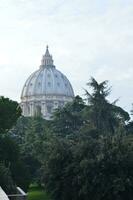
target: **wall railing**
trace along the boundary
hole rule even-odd
[[[8,196],[6,194],[0,186],[0,200],[9,200]]]
[[[27,194],[19,187],[17,187],[17,194],[11,194],[7,195],[10,200],[27,200]]]

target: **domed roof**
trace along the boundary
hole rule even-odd
[[[52,56],[49,53],[48,46],[47,46],[45,55],[43,57],[41,62],[40,69],[34,72],[27,80],[23,88],[21,97],[22,99],[25,97],[45,95],[59,95],[63,96],[74,97],[74,94],[73,89],[69,81],[66,76],[56,69],[54,65],[53,64]]]

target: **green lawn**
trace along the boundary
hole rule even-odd
[[[50,197],[48,195],[43,189],[36,186],[32,186],[32,188],[31,186],[28,192],[28,200],[50,200]]]

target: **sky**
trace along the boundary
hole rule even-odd
[[[105,80],[109,80],[109,85],[112,86],[112,91],[109,98],[111,102],[119,97],[118,105],[123,107],[125,110],[130,111],[132,107],[133,99],[133,0],[66,0],[5,0],[0,0],[0,95],[3,95],[19,102],[22,89],[25,82],[31,73],[38,69],[41,62],[42,55],[45,53],[46,45],[49,45],[49,50],[53,57],[55,66],[68,77],[75,91],[75,95],[81,95],[84,99],[84,89],[90,90],[86,84],[89,80],[91,76],[100,82]]]

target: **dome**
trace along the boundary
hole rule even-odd
[[[35,109],[34,109],[29,108],[30,112],[24,110],[28,110],[27,108],[23,108],[27,106],[24,104],[29,104],[29,102],[35,105],[36,104],[41,106],[40,109],[45,118],[46,112],[45,114],[42,110],[42,101],[46,104],[50,103],[53,104],[56,102],[57,107],[66,103],[72,100],[74,96],[74,92],[70,82],[69,81],[65,75],[58,70],[56,68],[53,64],[53,60],[51,55],[50,54],[47,46],[45,55],[43,56],[40,67],[38,70],[31,74],[25,83],[22,92],[21,96],[21,100],[22,110],[24,111],[23,114],[27,116],[28,115],[32,116],[33,114],[33,110],[35,111]],[[32,109],[32,114],[31,112]]]
[[[50,66],[46,67],[40,67],[40,69],[34,72],[27,80],[23,88],[21,98],[33,96],[40,95],[60,95],[73,97],[74,95],[74,93],[71,85],[69,81],[65,75],[64,75],[53,66]]]

